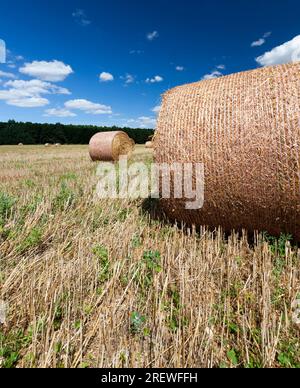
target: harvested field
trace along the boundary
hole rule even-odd
[[[35,147],[11,147],[0,147],[0,301],[7,314],[5,324],[0,325],[0,366],[5,367],[247,367],[300,367],[300,328],[297,310],[300,305],[300,251],[293,244],[290,236],[283,235],[278,240],[264,234],[251,236],[232,234],[226,237],[221,230],[191,230],[152,218],[147,210],[155,210],[157,204],[153,201],[97,201],[94,196],[97,164],[91,163],[87,146]],[[138,146],[132,159],[152,161],[152,150]]]

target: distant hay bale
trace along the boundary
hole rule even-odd
[[[23,143],[19,143],[18,146],[23,146],[24,144]]]
[[[48,142],[47,144],[46,142],[45,147],[47,147],[47,148],[51,146]]]
[[[119,131],[114,132],[106,132],[98,133],[91,138],[89,146],[89,151],[92,161],[118,161],[121,156],[130,156],[135,148],[135,143],[125,132]]]
[[[148,143],[147,141],[145,145],[146,149],[152,149],[153,147],[153,143],[150,141],[148,141]]]
[[[60,143],[56,143],[55,146],[56,147],[60,147],[62,145]]]
[[[189,224],[217,227],[221,225],[225,230],[240,229],[265,231],[277,237],[280,233],[291,234],[300,241],[300,81],[300,62],[292,64],[263,68],[178,87],[167,92],[164,96],[154,141],[156,163],[171,165],[176,162],[185,163],[203,163],[205,171],[205,187],[204,208],[197,210],[186,210],[186,198],[181,199],[161,200],[162,206],[171,219]]]

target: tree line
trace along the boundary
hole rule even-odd
[[[27,122],[17,122],[12,120],[7,122],[0,122],[0,145],[16,145],[21,143],[30,145],[50,143],[54,144],[58,143],[65,144],[88,144],[93,135],[99,132],[103,132],[121,130],[125,132],[138,144],[145,144],[154,133],[154,129],[143,129],[139,128],[135,129],[131,128],[105,127],[100,127],[89,125],[65,125],[60,123],[52,124],[43,124]]]

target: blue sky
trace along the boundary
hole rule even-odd
[[[1,2],[0,23],[0,37],[7,45],[6,63],[0,63],[0,121],[11,119],[22,121],[149,127],[155,126],[156,112],[159,108],[161,95],[168,89],[181,84],[198,81],[204,78],[212,78],[261,66],[287,62],[300,59],[300,2],[295,0],[251,1],[226,0],[213,2],[190,0],[183,1],[157,0],[148,1],[126,0],[113,0],[106,2],[100,0],[66,1],[13,0]]]

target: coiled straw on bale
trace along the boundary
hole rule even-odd
[[[133,151],[135,146],[135,142],[125,133],[121,131],[117,131],[113,132],[106,132],[98,133],[92,137],[90,141],[89,148],[90,156],[93,161],[118,161],[121,156],[130,156]]]
[[[267,231],[271,234],[289,233],[300,241],[300,62],[297,63],[265,68],[183,86],[169,91],[164,96],[154,143],[156,162],[161,163],[187,162],[204,163],[205,173],[205,198],[204,207],[200,210],[186,210],[186,200],[162,200],[162,207],[172,219],[195,225],[223,226],[225,230],[240,229]]]

